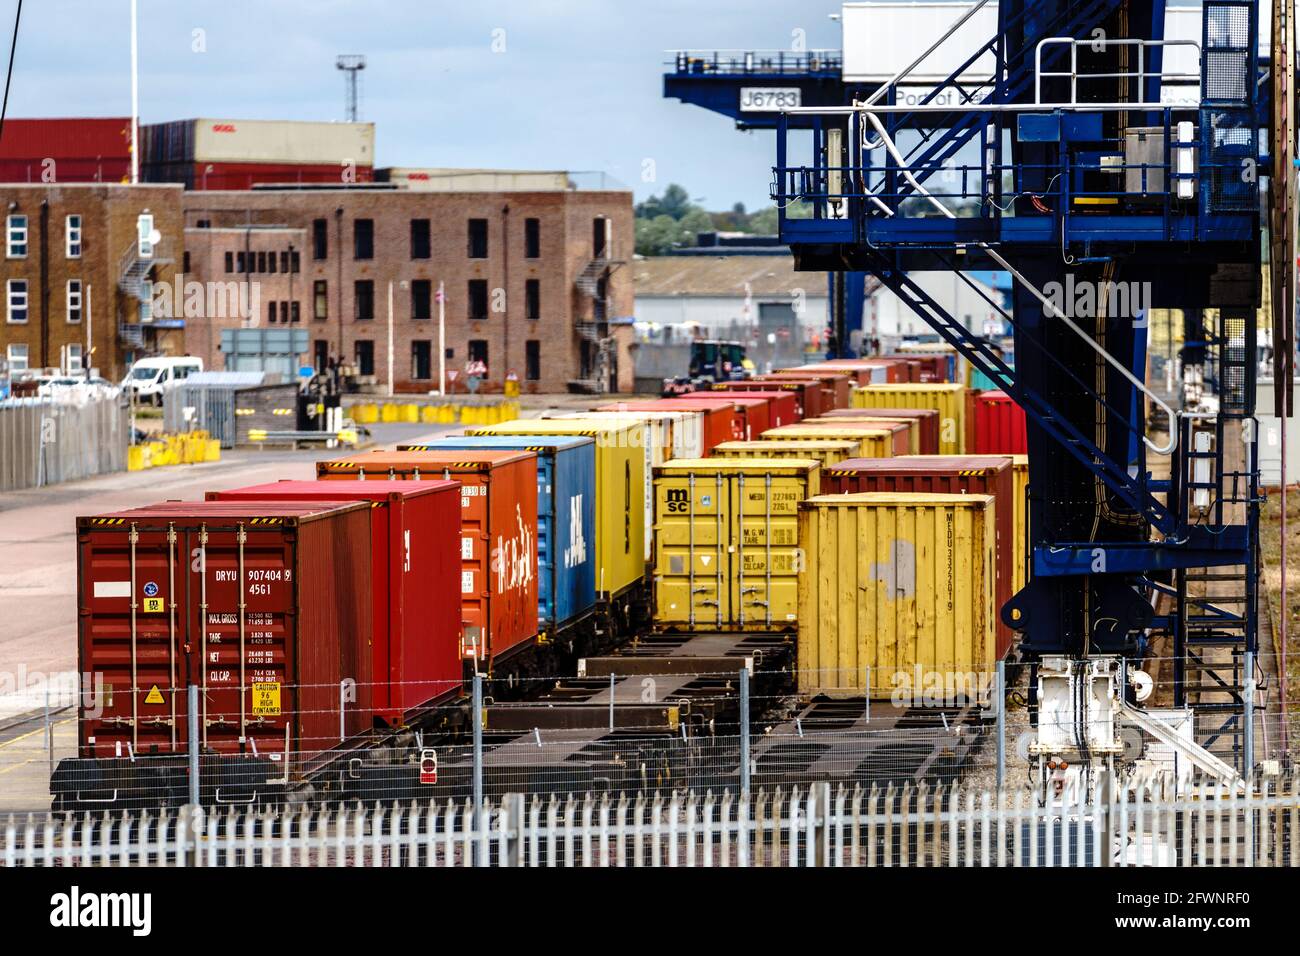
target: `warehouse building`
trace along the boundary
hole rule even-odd
[[[4,253],[0,275],[4,293],[4,321],[0,325],[0,357],[9,376],[42,369],[56,369],[68,375],[91,369],[116,382],[139,355],[184,351],[184,317],[153,315],[152,292],[154,283],[172,283],[183,264],[181,187],[172,185],[139,186],[60,183],[49,185],[0,185],[0,201],[5,211]]]
[[[633,246],[632,193],[617,190],[435,191],[400,189],[379,185],[192,192],[185,193],[186,280],[205,290],[236,282],[253,290],[257,313],[250,321],[231,314],[205,315],[202,322],[187,318],[186,350],[220,369],[220,329],[252,324],[300,326],[310,331],[310,362],[319,368],[334,359],[353,369],[362,385],[384,390],[389,382],[389,295],[392,299],[392,384],[397,392],[427,392],[438,388],[439,286],[444,290],[446,368],[459,372],[470,360],[487,365],[486,390],[500,389],[512,375],[525,391],[617,391],[631,388],[631,274],[622,267]]]

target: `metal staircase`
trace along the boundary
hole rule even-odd
[[[625,264],[625,260],[599,256],[592,259],[575,278],[575,287],[584,299],[590,300],[590,318],[584,306],[575,310],[574,330],[585,345],[581,356],[583,376],[569,381],[568,385],[571,391],[596,394],[608,391],[608,377],[615,346],[608,329],[609,311],[607,283],[611,274]]]

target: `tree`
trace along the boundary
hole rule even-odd
[[[674,247],[686,244],[686,232],[678,221],[664,213],[653,218],[638,218],[635,223],[636,253],[647,256],[665,255]]]
[[[697,244],[697,237],[699,232],[710,232],[716,229],[713,217],[707,212],[697,207],[688,212],[680,219],[680,226],[689,246]]]
[[[667,186],[662,197],[653,195],[644,202],[637,205],[635,212],[637,218],[652,220],[664,214],[678,221],[693,208],[687,189],[678,184],[674,183]]]

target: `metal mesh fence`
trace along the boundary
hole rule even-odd
[[[0,492],[60,483],[125,470],[129,432],[128,411],[118,398],[105,396],[76,400],[60,400],[52,398],[24,398],[0,401]]]

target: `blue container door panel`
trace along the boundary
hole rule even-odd
[[[557,450],[555,461],[556,480],[554,493],[556,518],[555,543],[556,602],[557,622],[564,623],[588,610],[595,604],[595,447],[593,442]]]
[[[552,492],[556,467],[556,449],[537,453],[538,499],[537,551],[539,582],[539,622],[543,628],[552,629],[563,617],[557,618],[556,570],[555,565],[555,540],[558,529],[563,526],[557,522],[556,497]]]

